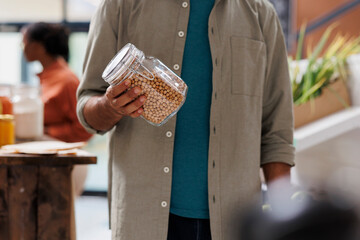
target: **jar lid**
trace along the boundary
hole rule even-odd
[[[8,114],[0,114],[0,120],[6,121],[10,121],[14,120],[14,115]]]
[[[108,64],[105,69],[102,75],[103,79],[110,84],[112,84],[114,80],[115,80],[121,76],[125,76],[127,72],[130,67],[134,62],[134,60],[139,59],[140,59],[144,56],[143,52],[137,49],[133,44],[129,43],[128,43],[118,52]]]

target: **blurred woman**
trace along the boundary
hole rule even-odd
[[[85,130],[79,122],[76,113],[76,92],[79,84],[79,80],[75,74],[71,71],[67,63],[69,56],[69,48],[68,44],[69,34],[69,30],[65,27],[59,24],[51,24],[42,22],[38,22],[26,26],[22,29],[23,37],[23,49],[25,57],[29,62],[35,61],[39,61],[43,67],[43,71],[38,74],[42,90],[41,97],[44,104],[44,129],[46,135],[59,140],[67,142],[73,142],[86,141],[90,139],[92,135]],[[80,195],[82,192],[87,173],[87,165],[76,165],[73,171],[74,186],[76,195]]]
[[[79,84],[79,80],[76,75],[72,72],[68,66],[67,61],[69,57],[69,45],[68,47],[69,32],[67,28],[59,24],[51,24],[42,22],[38,22],[26,26],[22,29],[23,37],[24,55],[28,62],[39,61],[43,67],[43,71],[38,74],[42,90],[42,99],[44,103],[44,124],[45,134],[62,141],[69,142],[73,142],[86,141],[90,139],[92,135],[85,130],[78,121],[76,113],[76,91]]]

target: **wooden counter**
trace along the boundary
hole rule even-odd
[[[74,224],[73,194],[71,172],[74,164],[96,164],[97,160],[96,156],[85,154],[78,155],[38,155],[16,154],[0,154],[0,240],[17,240],[21,239],[32,240],[48,240],[57,239],[61,240],[74,239],[75,234]]]

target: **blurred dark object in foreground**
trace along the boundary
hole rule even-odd
[[[240,237],[241,240],[360,240],[359,230],[360,224],[357,207],[354,200],[339,194],[328,193],[326,196],[322,196],[320,200],[310,196],[292,199],[288,197],[281,198],[277,196],[274,202],[269,202],[271,208],[265,211],[261,209],[261,206],[254,206],[248,210],[241,220]]]

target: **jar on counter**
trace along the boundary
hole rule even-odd
[[[0,147],[6,145],[15,143],[15,133],[14,120],[14,116],[9,114],[0,114]]]
[[[13,114],[13,105],[11,101],[11,86],[9,85],[5,85],[1,84],[0,87],[0,114]]]
[[[33,140],[42,137],[43,133],[44,111],[44,106],[40,94],[40,88],[37,86],[22,85],[13,87],[13,99],[12,97],[14,115],[15,119],[15,135],[17,139],[24,140]]]
[[[102,75],[103,79],[111,85],[115,85],[119,84],[127,79],[131,80],[131,87],[139,86],[142,90],[142,94],[148,97],[143,106],[144,111],[141,117],[153,125],[160,126],[167,122],[171,117],[175,115],[184,103],[185,101],[188,87],[183,80],[167,67],[159,60],[153,57],[146,57],[143,52],[130,43],[128,43],[122,48],[108,64]]]

